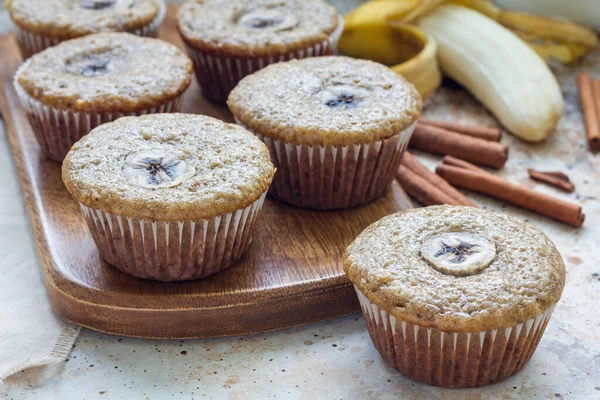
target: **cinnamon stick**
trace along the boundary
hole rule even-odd
[[[461,205],[460,203],[420,176],[404,165],[399,166],[396,176],[403,189],[410,195],[426,206],[442,204]]]
[[[445,164],[440,164],[436,169],[436,173],[453,185],[489,195],[496,198],[533,211],[576,227],[580,227],[583,223],[585,217],[580,206],[519,186],[515,185],[489,173],[482,173],[474,170],[462,168]]]
[[[427,152],[446,155],[451,155],[477,164],[491,166],[497,168],[501,168],[505,163],[508,157],[508,148],[502,144],[468,136],[441,128],[424,124],[417,124],[409,144],[413,147]]]
[[[450,122],[433,120],[420,117],[419,122],[425,124],[442,128],[489,141],[499,142],[501,138],[501,130],[497,128],[493,128],[473,125],[466,125]]]
[[[484,173],[488,173],[488,172],[466,161],[457,158],[452,156],[444,156],[442,160],[444,164],[472,170]]]
[[[570,178],[565,174],[559,171],[547,171],[543,174],[554,176],[565,181],[566,181],[570,182]]]
[[[528,169],[528,173],[531,179],[546,183],[553,186],[563,190],[567,192],[573,192],[575,188],[574,184],[570,180],[567,175],[560,172],[547,172],[537,171],[533,169]]]
[[[431,171],[418,160],[418,159],[408,152],[406,152],[403,157],[402,164],[404,166],[421,177],[431,184],[435,186],[443,192],[444,192],[453,199],[460,205],[477,207],[477,205],[439,176]]]
[[[578,75],[577,80],[583,116],[584,116],[588,146],[592,151],[600,151],[600,115],[598,109],[594,103],[600,101],[600,91],[594,89],[594,85],[590,76],[586,73]]]

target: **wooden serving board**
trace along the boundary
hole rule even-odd
[[[341,264],[342,251],[366,226],[388,214],[411,207],[410,201],[395,181],[384,197],[364,207],[336,212],[321,212],[298,209],[267,198],[250,250],[236,265],[224,272],[206,279],[177,283],[163,283],[134,278],[120,272],[100,259],[79,208],[65,189],[61,180],[60,165],[44,159],[12,85],[12,78],[22,60],[12,34],[0,37],[0,104],[15,162],[19,172],[26,202],[30,212],[48,295],[55,311],[66,319],[80,325],[112,334],[151,338],[195,338],[247,334],[307,324],[360,311],[358,302],[351,285],[344,275]],[[205,114],[231,121],[232,117],[225,107],[216,106],[204,101],[195,82],[185,96],[185,112]],[[174,12],[171,8],[161,34],[163,39],[180,44],[174,25]]]

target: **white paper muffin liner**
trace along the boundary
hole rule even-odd
[[[298,207],[324,210],[349,208],[367,204],[383,195],[395,177],[395,173],[400,164],[416,123],[387,139],[359,145],[318,145],[298,144],[274,139],[253,131],[268,147],[274,164],[277,170],[269,194],[282,201]],[[237,123],[249,130],[240,121],[236,119]]]
[[[193,61],[195,73],[200,87],[205,97],[214,102],[225,103],[229,94],[241,79],[261,69],[270,64],[297,59],[320,56],[332,55],[337,52],[337,44],[343,30],[343,18],[340,17],[337,28],[330,34],[328,39],[302,49],[274,56],[252,57],[232,57],[211,54],[195,48],[190,45],[182,38],[189,56]]]
[[[245,208],[230,213],[207,219],[172,221],[160,221],[130,217],[109,213],[80,204],[93,238],[99,250],[100,256],[110,264],[125,273],[136,277],[162,281],[178,281],[202,278],[225,270],[238,260],[248,248],[253,232],[261,211],[266,194],[266,191],[260,198]]]
[[[110,122],[125,116],[137,116],[158,113],[172,113],[181,111],[183,103],[183,93],[174,99],[158,106],[133,112],[91,112],[63,110],[43,103],[29,95],[18,82],[18,77],[23,69],[30,63],[29,59],[19,69],[15,75],[14,86],[22,106],[26,112],[34,133],[43,153],[50,159],[58,162],[62,161],[72,146],[80,139],[96,127],[104,123]]]
[[[23,29],[14,24],[14,33],[18,43],[23,59],[27,59],[32,55],[37,53],[49,47],[54,46],[67,39],[62,39],[43,35]],[[153,20],[147,25],[129,32],[139,36],[152,37],[157,37],[160,25],[161,25],[166,15],[167,7],[164,0],[156,0],[159,5],[159,11]]]
[[[513,327],[475,332],[444,332],[434,328],[429,328],[398,320],[373,303],[355,286],[356,291],[371,339],[379,352],[389,365],[408,377],[431,385],[454,388],[478,387],[494,383],[509,377],[516,373],[529,361],[539,342],[554,309],[553,306],[535,317]]]

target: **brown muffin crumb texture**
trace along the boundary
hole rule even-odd
[[[420,116],[422,101],[415,88],[400,76],[381,64],[370,61],[337,56],[302,59],[271,65],[243,79],[229,96],[228,104],[235,117],[245,126],[256,132],[275,139],[302,144],[328,144],[339,145],[362,144],[389,138],[407,127]]]
[[[45,104],[66,110],[101,112],[132,112],[157,106],[175,99],[189,87],[193,75],[192,63],[186,55],[175,46],[157,39],[139,37],[128,33],[101,33],[64,42],[31,57],[18,73],[16,80],[29,95]]]
[[[560,254],[546,235],[535,227],[512,217],[471,207],[435,206],[410,210],[388,216],[368,227],[346,250],[344,268],[348,276],[367,298],[400,320],[445,331],[472,332],[510,327],[534,317],[559,301],[565,282],[565,266]],[[495,244],[496,255],[492,262],[481,272],[467,276],[456,276],[439,272],[420,255],[423,241],[439,232],[466,232],[484,237]]]
[[[98,127],[74,145],[63,163],[63,180],[68,190],[77,201],[91,208],[126,216],[166,221],[210,218],[242,209],[256,201],[269,187],[275,171],[266,146],[251,133],[234,124],[229,124],[207,116],[180,114],[155,114],[139,117],[126,117]]]

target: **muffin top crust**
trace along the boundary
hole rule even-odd
[[[18,71],[16,75],[16,81],[27,94],[45,104],[68,110],[104,112],[112,111],[131,112],[153,107],[171,101],[184,92],[191,83],[193,71],[192,63],[186,55],[175,46],[157,39],[145,38],[126,33],[101,33],[63,42],[56,46],[45,50],[29,58]]]
[[[368,299],[400,320],[445,331],[470,332],[510,327],[534,317],[558,302],[563,290],[565,278],[565,266],[560,254],[547,236],[534,226],[508,216],[471,207],[433,206],[410,210],[390,215],[371,225],[348,247],[345,254],[344,269],[349,278]]]
[[[247,57],[267,55],[276,55],[305,48],[328,39],[329,35],[341,26],[341,20],[335,9],[322,0],[192,0],[181,6],[178,16],[178,28],[187,43],[198,49],[216,54]]]
[[[7,0],[5,4],[12,19],[20,28],[46,36],[50,36],[60,39],[70,39],[93,33],[112,31],[133,31],[149,24],[164,10],[164,0],[11,0]]]
[[[245,208],[258,199],[268,188],[273,178],[275,170],[265,145],[251,133],[234,124],[229,124],[207,116],[184,114],[154,114],[138,117],[125,117],[98,127],[74,145],[63,162],[62,177],[67,189],[77,201],[89,207],[111,213],[133,217],[166,221],[210,218]]]
[[[303,144],[338,145],[362,144],[388,138],[411,125],[420,115],[422,100],[414,87],[399,75],[382,65],[371,61],[337,56],[328,56],[295,60],[271,65],[243,79],[230,94],[228,100],[229,108],[238,121],[249,129],[274,139]]]

